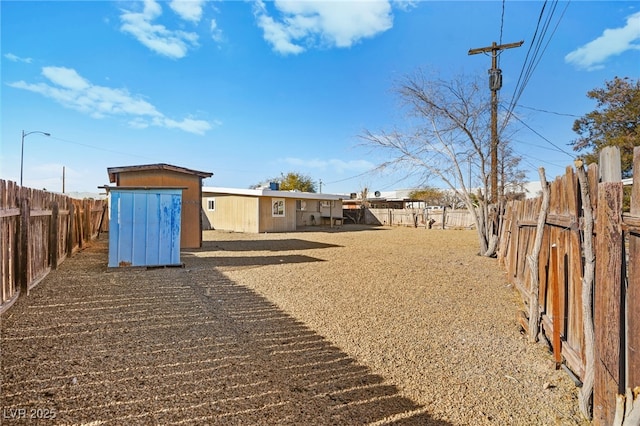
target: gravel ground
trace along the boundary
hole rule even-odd
[[[286,424],[501,425],[588,424],[577,411],[577,389],[565,373],[554,370],[549,352],[541,345],[528,345],[514,317],[522,304],[494,260],[477,256],[475,231],[449,231],[403,228],[347,227],[275,234],[248,234],[206,231],[202,250],[183,251],[184,268],[149,269],[108,269],[106,238],[67,260],[1,317],[2,424],[30,424],[40,416],[42,424]]]

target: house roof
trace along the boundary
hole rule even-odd
[[[116,182],[116,175],[120,173],[153,170],[165,170],[188,174],[196,175],[202,178],[212,177],[213,173],[194,170],[186,168],[163,163],[156,163],[158,164],[137,165],[131,166],[113,167],[107,168],[110,182]]]
[[[202,190],[203,196],[213,194],[240,195],[256,197],[277,197],[282,198],[305,199],[335,201],[344,199],[345,195],[336,194],[314,193],[295,191],[272,190],[267,188],[255,189],[226,188],[220,187],[203,187]]]

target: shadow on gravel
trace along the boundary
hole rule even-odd
[[[338,245],[328,244],[302,240],[298,239],[288,239],[284,240],[241,240],[219,241],[204,241],[202,247],[199,251],[215,251],[219,250],[228,251],[284,251],[305,250],[338,247]]]
[[[371,231],[386,231],[390,230],[382,225],[369,225],[348,223],[341,226],[336,226],[332,227],[328,225],[306,226],[299,226],[296,228],[296,232],[314,232],[335,233],[348,232]]]
[[[50,424],[133,424],[346,425],[448,425],[431,417],[427,409],[400,395],[396,387],[351,358],[324,338],[255,292],[228,279],[215,268],[213,260],[207,263],[187,256],[185,269],[170,268],[156,270],[124,269],[107,272],[106,242],[102,241],[70,259],[44,279],[30,296],[21,299],[2,317],[2,424],[29,424],[31,415],[53,413],[56,419]]]
[[[213,263],[218,267],[225,267],[232,266],[236,267],[243,266],[260,266],[280,264],[298,263],[319,262],[324,260],[313,257],[298,255],[285,255],[281,256],[247,256],[227,257],[215,256],[217,257],[205,258],[201,257],[198,259],[205,259],[205,262],[209,262]],[[186,258],[183,254],[183,260]]]

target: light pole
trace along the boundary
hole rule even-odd
[[[39,131],[33,131],[25,133],[24,129],[23,131],[22,129],[22,135],[21,154],[21,158],[20,179],[20,185],[22,188],[23,182],[23,169],[24,147],[24,141],[25,137],[31,134],[38,133],[47,136],[51,136],[50,133]]]

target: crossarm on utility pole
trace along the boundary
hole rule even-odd
[[[491,46],[479,48],[471,49],[468,51],[468,55],[472,55],[482,53],[490,52],[494,53],[497,51],[512,48],[520,47],[524,42],[523,40],[518,42],[498,45],[494,41]]]

